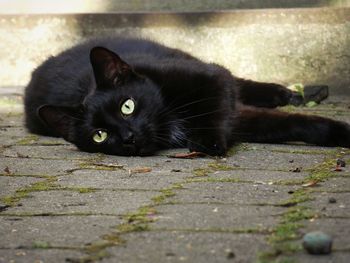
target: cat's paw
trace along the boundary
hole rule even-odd
[[[346,123],[344,123],[344,129],[341,130],[343,131],[338,131],[338,146],[344,147],[346,148],[350,148],[350,125]]]
[[[331,121],[331,123],[328,136],[327,135],[327,140],[328,140],[326,144],[328,146],[336,146],[341,147],[350,148],[350,126],[348,123],[337,121]]]

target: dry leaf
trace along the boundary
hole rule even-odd
[[[192,152],[188,153],[179,153],[172,155],[167,156],[170,158],[187,159],[192,159],[196,158],[205,157],[206,155],[205,153],[199,152]]]
[[[149,167],[141,167],[139,168],[130,169],[129,171],[129,174],[142,173],[147,173],[152,171],[153,170]]]
[[[310,181],[302,185],[304,187],[312,187],[317,185],[319,181],[315,180],[311,180],[313,181]]]
[[[344,167],[346,167],[346,162],[342,159],[337,159],[337,166]]]
[[[342,167],[339,165],[337,165],[335,169],[334,170],[334,171],[339,172],[343,171]]]
[[[124,168],[124,165],[115,164],[109,163],[93,163],[94,166],[99,166],[103,167],[116,168],[120,169]]]

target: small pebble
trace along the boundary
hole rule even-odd
[[[167,252],[166,255],[168,257],[172,257],[176,256],[175,253],[171,252]]]
[[[232,259],[236,257],[235,253],[230,249],[226,249],[225,251],[227,254],[227,259]]]
[[[328,203],[336,203],[337,202],[335,198],[334,197],[330,197],[328,201],[330,202]]]
[[[324,254],[330,254],[332,249],[332,238],[328,235],[320,231],[314,231],[316,232],[311,232],[304,235],[303,240],[303,246],[304,248],[308,253],[317,255]]]
[[[235,256],[234,252],[230,251],[232,252],[228,252],[227,257],[228,259],[232,259],[236,257]]]
[[[296,173],[300,173],[302,168],[297,167],[297,168],[289,170],[292,172]]]

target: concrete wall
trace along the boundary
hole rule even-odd
[[[190,12],[241,9],[283,8],[325,7],[350,7],[350,0],[261,0],[64,0],[54,1],[32,0],[2,0],[0,3],[0,13],[6,14],[51,13],[86,13],[115,12],[178,12]]]
[[[89,37],[116,34],[133,35],[151,38],[173,47],[177,47],[196,55],[206,61],[216,62],[228,67],[235,75],[262,81],[273,81],[285,84],[300,82],[307,84],[316,83],[330,84],[333,92],[350,94],[350,8],[304,8],[302,9],[264,9],[221,12],[171,13],[152,13],[120,14],[112,13],[90,14],[32,15],[0,15],[0,55],[1,61],[0,86],[8,86],[25,85],[29,79],[31,70],[50,55],[54,55],[64,49]]]

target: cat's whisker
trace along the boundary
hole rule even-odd
[[[194,128],[186,128],[189,130],[215,130],[220,129],[224,129],[227,127],[196,127]]]
[[[156,142],[164,144],[170,147],[176,147],[177,145],[168,140],[168,139],[157,136],[152,137],[158,141],[154,141]]]
[[[195,142],[187,138],[185,140],[188,142],[193,144],[194,145],[200,146],[200,147],[204,149],[209,150],[206,146],[197,142]]]
[[[187,120],[200,117],[210,115],[214,113],[221,112],[224,110],[222,109],[217,110],[213,111],[200,114],[191,116],[184,118],[182,119]]]
[[[176,111],[183,108],[184,108],[191,105],[199,103],[210,100],[218,98],[216,97],[208,97],[210,98],[206,98],[198,100],[193,101],[179,106],[174,108],[170,108],[170,111],[169,111],[165,113],[170,114],[174,112],[180,113]],[[181,113],[185,113],[186,111],[184,112],[179,112]],[[160,115],[162,113],[161,111]]]

